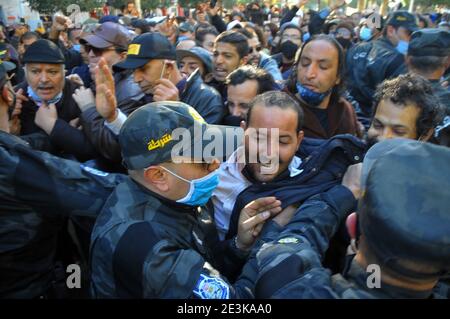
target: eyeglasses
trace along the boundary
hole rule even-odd
[[[97,48],[89,45],[85,45],[85,49],[87,53],[90,53],[92,51],[94,55],[98,57],[102,55],[104,52],[111,51],[116,51],[116,49],[114,48]]]
[[[249,50],[249,54],[253,54],[256,50],[256,52],[260,52],[262,50],[262,46],[257,46],[256,48],[250,47]]]

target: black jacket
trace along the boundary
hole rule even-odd
[[[212,87],[204,84],[198,71],[196,71],[188,78],[184,90],[178,95],[181,101],[194,107],[205,120],[211,124],[217,124],[221,122],[225,112],[221,97]],[[95,107],[91,107],[81,114],[81,122],[84,131],[95,148],[104,158],[115,163],[121,163],[121,158],[120,147],[116,135],[105,126],[103,118],[98,113]],[[132,98],[118,105],[118,107],[124,114],[128,115],[139,107],[152,101],[152,97],[147,95],[141,98]]]
[[[387,38],[383,37],[372,42],[365,42],[355,46],[348,51],[347,56],[347,85],[350,95],[354,97],[360,106],[362,114],[358,114],[358,117],[365,117],[370,118],[372,115],[372,99],[375,92],[376,86],[386,79],[395,77],[399,75],[408,72],[404,60],[404,56],[396,51],[395,47],[391,44]]]
[[[23,103],[22,112],[20,116],[21,126],[21,135],[26,135],[25,139],[35,148],[41,150],[49,151],[56,155],[65,156],[75,156],[78,161],[85,161],[95,157],[96,153],[93,146],[82,132],[68,123],[80,116],[80,110],[72,96],[78,85],[66,79],[61,100],[55,105],[58,113],[58,118],[53,129],[48,137],[47,141],[44,140],[46,135],[34,122],[36,113],[38,106],[31,99]],[[16,88],[23,89],[26,95],[28,85],[25,81]]]

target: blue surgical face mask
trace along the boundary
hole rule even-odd
[[[371,39],[372,35],[372,30],[369,28],[365,26],[363,26],[360,31],[360,35],[359,36],[362,41],[369,41]]]
[[[172,174],[174,176],[190,184],[190,188],[186,196],[176,202],[192,206],[201,206],[206,204],[212,195],[213,191],[215,190],[219,183],[219,179],[218,174],[216,170],[205,176],[201,178],[192,180],[190,181],[161,166],[165,170]]]
[[[80,49],[81,45],[79,44],[74,44],[76,45],[72,45],[74,46],[72,47],[75,51],[80,52]]]
[[[28,86],[27,89],[27,93],[30,98],[40,107],[43,104],[44,100],[43,100],[34,92],[30,86]],[[53,98],[53,99],[46,101],[45,101],[47,105],[52,104],[56,104],[61,100],[62,96],[62,92],[60,92],[60,93]]]
[[[310,33],[308,32],[303,34],[303,39],[302,37],[303,42],[306,42],[310,37]]]
[[[397,51],[402,54],[405,55],[407,54],[408,48],[409,43],[405,41],[401,40],[400,40],[397,45],[396,48]]]
[[[327,96],[331,93],[331,88],[329,91],[322,93],[315,92],[305,87],[298,82],[297,82],[296,86],[298,94],[300,95],[301,99],[309,105],[314,106],[318,106],[325,98]]]

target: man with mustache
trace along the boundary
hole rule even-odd
[[[17,121],[12,133],[19,135],[26,135],[45,132],[46,137],[41,134],[32,137],[34,147],[47,150],[60,155],[73,155],[81,161],[90,159],[95,155],[95,151],[85,136],[77,129],[68,123],[79,117],[80,111],[72,95],[79,86],[75,83],[65,79],[64,57],[60,49],[52,41],[42,39],[31,44],[24,54],[23,59],[26,82],[17,86],[17,100],[13,114],[13,120]],[[76,141],[71,139],[71,143],[67,142],[68,136],[76,136]]]
[[[355,112],[350,103],[342,97],[343,68],[345,59],[342,48],[336,40],[328,35],[315,35],[304,44],[294,65],[292,73],[287,83],[287,89],[299,102],[305,113],[305,119],[304,128],[305,136],[315,138],[328,139],[339,134],[350,134],[360,136],[360,131]]]

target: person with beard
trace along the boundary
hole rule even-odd
[[[340,136],[328,141],[320,141],[304,138],[303,127],[304,117],[303,112],[295,99],[285,92],[271,91],[256,96],[251,102],[246,121],[241,123],[241,127],[245,128],[245,144],[239,147],[221,166],[219,172],[220,184],[213,194],[212,200],[214,207],[215,222],[221,239],[231,238],[235,235],[237,230],[240,210],[249,201],[259,198],[261,194],[273,194],[268,196],[275,196],[280,199],[284,210],[283,218],[288,218],[305,199],[327,189],[339,182],[348,165],[354,164],[357,159],[361,159],[366,145],[353,136]]]
[[[223,124],[233,126],[240,126],[241,122],[246,120],[248,110],[249,110],[251,101],[258,95],[267,92],[267,91],[278,90],[278,86],[270,73],[262,69],[258,69],[252,66],[247,65],[241,67],[229,74],[226,80],[227,88],[227,97],[228,95],[227,105],[229,113],[224,119]]]
[[[304,130],[305,136],[317,138],[328,139],[339,134],[351,134],[357,136],[361,135],[355,112],[352,106],[347,100],[343,98],[341,90],[343,80],[344,53],[342,48],[334,38],[328,35],[315,35],[304,44],[293,67],[293,71],[288,81],[287,86],[288,91],[295,96],[304,110],[305,116]]]
[[[235,31],[227,31],[220,34],[216,39],[214,43],[213,56],[213,78],[206,83],[216,89],[220,94],[224,103],[227,101],[227,90],[225,82],[226,78],[229,74],[240,66],[246,64],[248,60],[249,47],[247,39],[243,34]]]
[[[284,80],[287,80],[292,72],[292,68],[294,64],[296,52],[301,45],[303,36],[302,32],[297,24],[291,23],[286,23],[281,26],[280,31],[280,39],[278,47],[279,52],[271,57],[278,63],[278,65],[281,73]]]
[[[368,131],[368,143],[369,147],[374,144],[387,139],[396,138],[402,138],[413,139],[423,141],[430,141],[437,125],[441,122],[444,115],[444,111],[430,83],[424,78],[418,75],[410,74],[405,74],[393,79],[382,82],[378,88],[374,96],[374,113],[371,125]]]
[[[195,107],[208,123],[221,123],[225,110],[221,98],[218,92],[203,82],[200,74],[197,70],[188,78],[183,77],[176,63],[176,53],[175,48],[166,37],[159,33],[145,33],[133,39],[128,48],[127,58],[122,62],[115,64],[115,68],[124,69],[133,71],[134,80],[145,94],[141,97],[128,100],[119,104],[114,94],[115,88],[113,76],[105,60],[101,58],[95,73],[96,90],[95,103],[90,105],[81,115],[81,122],[83,129],[98,152],[105,158],[114,163],[120,164],[122,159],[119,145],[117,141],[117,136],[127,116],[139,107],[147,103],[155,101],[181,101]],[[80,89],[77,93],[83,101],[82,95],[89,94],[88,89]]]

